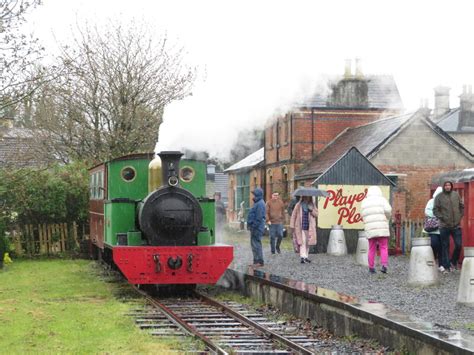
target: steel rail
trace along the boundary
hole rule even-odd
[[[147,299],[150,303],[159,308],[160,308],[167,318],[169,319],[179,327],[184,330],[189,334],[197,338],[206,344],[209,349],[214,352],[221,355],[229,355],[226,351],[220,347],[211,340],[196,329],[195,327],[183,320],[180,317],[167,307],[156,300],[145,292],[132,285],[135,290]]]
[[[268,338],[276,340],[301,354],[314,354],[314,353],[285,337],[261,325],[227,306],[219,302],[204,295],[197,291],[194,291],[197,297],[209,304],[220,309],[229,316],[250,327],[256,329],[262,333]]]

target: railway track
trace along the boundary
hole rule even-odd
[[[148,330],[152,334],[158,336],[179,336],[190,335],[202,341],[206,345],[206,350],[219,354],[271,353],[276,354],[313,354],[316,350],[319,341],[297,333],[295,329],[288,329],[284,325],[266,318],[263,314],[247,310],[244,306],[235,302],[219,302],[196,291],[193,298],[185,299],[155,299],[139,289],[135,289],[148,299],[150,307],[135,311],[129,315],[134,316],[139,327]]]

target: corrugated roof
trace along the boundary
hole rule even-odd
[[[343,154],[335,163],[313,181],[313,184],[338,184],[345,185],[390,185],[395,186],[395,184],[381,172],[378,168],[374,166],[370,160],[355,147],[351,147],[348,151]]]
[[[396,84],[394,78],[390,75],[369,75],[364,78],[367,80],[368,88],[368,109],[403,109],[403,104]],[[296,104],[297,107],[328,108],[327,102],[329,93],[322,94],[318,92],[311,97],[303,101]],[[332,83],[336,83],[344,77],[340,76],[338,77],[334,77],[328,81]]]
[[[223,173],[215,173],[215,192],[221,192],[222,196],[223,199],[227,199],[228,183],[228,177]]]
[[[263,162],[264,158],[264,149],[263,147],[251,154],[246,157],[238,162],[234,164],[225,170],[226,173],[237,170],[245,169],[249,169],[253,167],[262,162]]]
[[[335,163],[339,158],[353,147],[357,148],[366,157],[374,152],[393,135],[398,132],[404,123],[415,115],[412,113],[395,116],[373,122],[365,125],[353,128],[349,128],[344,131],[325,147],[323,151],[319,153],[317,157],[296,173],[295,179],[299,180],[317,176],[325,171]]]

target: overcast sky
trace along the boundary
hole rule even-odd
[[[212,154],[225,155],[236,137],[236,132],[244,127],[261,126],[276,112],[283,110],[295,99],[308,94],[310,89],[322,83],[322,76],[344,73],[344,59],[359,57],[362,61],[363,72],[367,74],[390,74],[394,76],[406,109],[416,109],[425,97],[433,107],[433,88],[440,84],[451,87],[451,106],[458,106],[462,84],[474,84],[474,33],[472,1],[294,1],[215,1],[63,0],[43,0],[43,5],[38,8],[30,19],[31,26],[50,51],[54,51],[55,37],[64,43],[76,22],[100,23],[112,19],[126,21],[133,17],[155,24],[157,31],[167,31],[169,39],[185,47],[188,61],[200,68],[201,79],[197,82],[192,96],[169,106],[165,113],[164,122],[160,130],[159,148],[178,149],[183,141],[191,148],[208,150]]]

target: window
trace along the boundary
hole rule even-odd
[[[270,195],[273,191],[273,173],[271,169],[269,169],[267,170],[268,182],[268,188]]]
[[[94,182],[95,174],[91,174],[90,177],[89,189],[90,193],[90,199],[93,199],[94,197]]]
[[[97,186],[98,192],[98,196],[96,196],[100,199],[104,199],[104,176],[103,171],[99,171],[98,174],[98,188]]]
[[[121,172],[121,176],[124,181],[129,182],[133,181],[134,180],[136,176],[136,172],[134,168],[129,166],[130,167],[124,167]]]
[[[237,174],[236,178],[235,203],[234,209],[238,211],[240,209],[240,205],[243,201],[245,208],[249,208],[250,190],[250,174]]]
[[[273,148],[273,124],[269,129],[269,148]]]
[[[90,177],[90,199],[104,199],[104,173],[101,169],[101,171],[97,171],[91,174]]]
[[[188,183],[192,181],[195,175],[195,172],[193,168],[188,166],[184,166],[180,171],[180,179],[185,182],[189,182]]]
[[[284,124],[285,127],[284,132],[285,130],[284,141],[286,143],[290,142],[289,141],[289,136],[290,124],[290,120],[287,114]]]
[[[288,192],[289,188],[288,183],[288,171],[287,166],[283,166],[282,168],[282,172],[283,182],[282,180],[283,187],[283,191],[282,191],[285,198],[289,197],[288,196]]]

